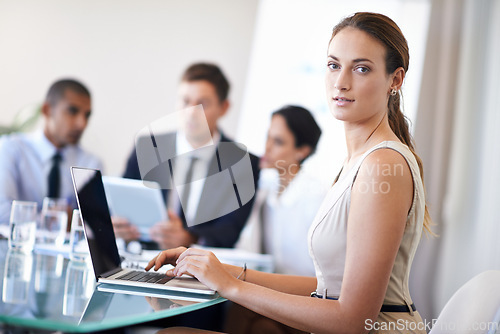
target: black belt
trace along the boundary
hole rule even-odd
[[[405,305],[382,305],[380,312],[402,312],[409,313],[412,311],[416,311],[416,308],[414,304],[409,305],[411,306]],[[324,298],[323,296],[316,293],[317,292],[313,292],[312,291],[311,296],[312,297],[323,299]],[[338,300],[338,297],[326,297],[326,299],[334,300]]]

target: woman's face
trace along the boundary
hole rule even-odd
[[[260,168],[276,168],[279,172],[288,173],[292,165],[299,166],[300,160],[304,159],[306,154],[307,154],[306,147],[299,148],[295,147],[295,139],[286,122],[283,116],[279,115],[274,115],[272,118],[266,142],[266,148],[264,156],[260,159]]]
[[[358,123],[370,122],[374,117],[380,121],[380,115],[387,112],[387,105],[393,79],[393,75],[387,75],[385,61],[386,51],[383,44],[363,31],[355,28],[347,27],[337,33],[330,43],[328,50],[326,78],[326,93],[329,107],[331,112],[337,119],[349,122]]]

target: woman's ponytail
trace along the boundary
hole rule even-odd
[[[402,112],[400,107],[401,95],[399,91],[394,95],[390,95],[388,103],[388,121],[392,130],[401,141],[406,145],[414,155],[419,168],[421,178],[423,183],[424,177],[423,164],[421,159],[415,151],[413,141],[409,131],[409,122],[405,115]],[[424,223],[424,228],[428,233],[433,234],[431,229],[432,221],[426,204],[425,208]]]

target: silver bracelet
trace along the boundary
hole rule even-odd
[[[240,278],[243,274],[243,281],[247,280],[246,279],[246,274],[247,266],[246,262],[243,267],[241,272],[240,273],[237,277],[237,279],[241,279]]]

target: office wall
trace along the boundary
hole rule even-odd
[[[58,78],[70,76],[80,79],[89,86],[93,95],[93,113],[90,124],[82,141],[83,146],[104,158],[106,174],[121,175],[126,158],[133,146],[135,133],[150,122],[173,110],[177,83],[184,68],[193,61],[207,60],[221,64],[232,84],[231,98],[232,108],[222,123],[223,130],[230,136],[234,136],[246,78],[258,0],[204,0],[184,1],[160,0],[139,1],[57,0],[0,0],[0,124],[9,124],[20,109],[41,102],[50,84]]]

